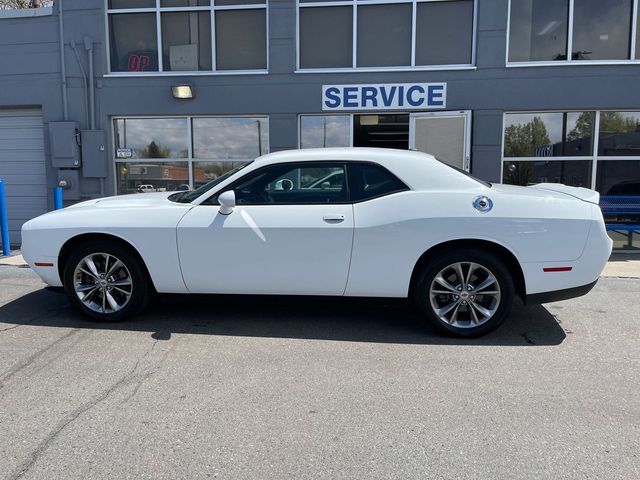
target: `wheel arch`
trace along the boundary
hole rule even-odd
[[[420,256],[413,269],[410,282],[408,296],[411,298],[421,270],[431,259],[448,250],[459,248],[476,248],[494,253],[506,266],[512,274],[516,294],[523,299],[526,297],[526,285],[523,270],[517,258],[513,252],[504,246],[493,241],[481,239],[457,239],[440,243],[431,247]]]
[[[82,244],[97,240],[108,240],[120,245],[128,250],[135,256],[142,266],[151,286],[155,290],[154,284],[145,261],[137,248],[130,242],[116,235],[98,232],[81,233],[70,238],[62,245],[58,257],[58,272],[62,283],[64,284],[64,270],[67,262],[72,252]]]

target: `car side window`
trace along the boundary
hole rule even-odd
[[[267,167],[245,177],[232,187],[234,191],[237,205],[290,204],[320,204],[347,203],[347,185],[345,179],[345,166],[341,164],[332,164],[313,163],[301,165],[284,164]]]
[[[407,186],[390,172],[384,168],[378,165],[363,163],[354,163],[348,165],[348,172],[351,201],[356,202],[363,201],[402,191],[408,190]]]

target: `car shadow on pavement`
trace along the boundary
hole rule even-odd
[[[23,296],[0,307],[0,322],[11,325],[23,325],[150,332],[154,339],[167,340],[174,334],[186,334],[308,339],[363,342],[448,345],[461,344],[469,345],[540,346],[561,344],[567,335],[554,317],[542,306],[537,305],[525,307],[518,303],[504,325],[494,332],[478,339],[458,339],[444,336],[422,320],[406,301],[391,299],[365,299],[343,298],[204,295],[164,295],[156,297],[147,310],[131,321],[115,323],[91,322],[77,311],[62,292],[41,289]]]

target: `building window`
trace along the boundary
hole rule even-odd
[[[559,183],[598,190],[604,200],[622,201],[612,197],[640,197],[640,112],[598,111],[581,112],[549,112],[507,113],[504,118],[503,183],[525,185],[547,182]],[[604,218],[609,223],[639,223],[639,215],[616,215]],[[622,246],[626,237],[614,232],[611,237]]]
[[[301,115],[299,129],[300,135],[299,142],[300,148],[316,148],[339,147],[347,147],[351,146],[351,115]]]
[[[117,194],[180,190],[196,188],[228,171],[269,151],[268,117],[199,117],[143,118],[130,117],[113,119]],[[177,2],[181,0],[162,0]]]
[[[298,68],[302,70],[309,69],[375,69],[445,68],[468,67],[473,65],[474,12],[475,0],[403,0],[372,3],[367,0],[335,0],[328,5],[320,0],[299,0]]]
[[[631,36],[637,21],[633,14],[635,0],[511,0],[510,5],[508,63],[550,62],[583,63],[587,61],[603,62],[612,61],[630,61],[638,58],[635,38],[631,42]]]
[[[110,72],[217,72],[234,71],[261,72],[267,70],[267,0],[161,0],[158,7],[155,0],[108,0],[108,12],[110,55]]]

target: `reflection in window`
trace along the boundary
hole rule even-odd
[[[640,196],[640,160],[599,160],[597,166],[597,189],[602,195],[611,196]]]
[[[220,162],[213,161],[209,162],[194,162],[193,167],[193,172],[194,188],[198,188],[203,185],[238,167],[247,162]]]
[[[504,157],[551,157],[574,156],[591,156],[593,151],[593,135],[595,112],[555,112],[553,113],[535,113],[509,114],[505,115]]]
[[[512,0],[511,5],[511,10],[509,40],[509,62],[537,61],[566,60],[569,0]]]
[[[143,163],[116,163],[118,194],[146,193],[153,192],[172,191],[189,189],[189,175],[187,162],[164,162],[162,163],[147,162]]]
[[[629,58],[632,5],[632,0],[574,0],[573,53],[573,60],[612,60]]]
[[[110,43],[111,71],[118,72],[135,72],[158,71],[158,51],[156,31],[156,18],[154,13],[136,13],[132,14],[111,14],[109,18],[110,32],[109,31]]]
[[[601,156],[640,156],[640,112],[602,112],[600,117],[599,150],[598,154]]]
[[[358,8],[357,29],[357,66],[362,67],[391,66],[406,66],[411,64],[412,4],[395,4],[393,5],[369,5]]]
[[[193,152],[194,158],[202,159],[221,160],[238,159],[251,160],[268,152],[269,148],[269,135],[267,118],[227,117],[193,118],[192,128],[193,140]]]
[[[505,161],[503,168],[503,182],[509,184],[524,186],[539,183],[561,183],[572,186],[590,188],[591,184],[591,178],[592,160],[573,160],[569,161],[553,160],[546,161]]]
[[[211,19],[210,12],[173,12],[169,13],[162,13],[161,20],[163,51],[163,70],[168,71],[188,71],[211,70],[212,63],[211,42]]]
[[[351,131],[350,127],[351,119],[349,115],[336,115],[332,116],[312,115],[302,115],[300,118],[300,148],[350,147],[350,141]]]
[[[114,133],[117,152],[121,158],[186,158],[188,154],[188,144],[187,119],[183,118],[149,119],[132,119],[114,119]]]
[[[446,2],[422,2],[417,4],[416,11],[416,65],[468,64],[472,63],[473,11],[473,0],[459,0]],[[440,48],[433,48],[436,44]]]

